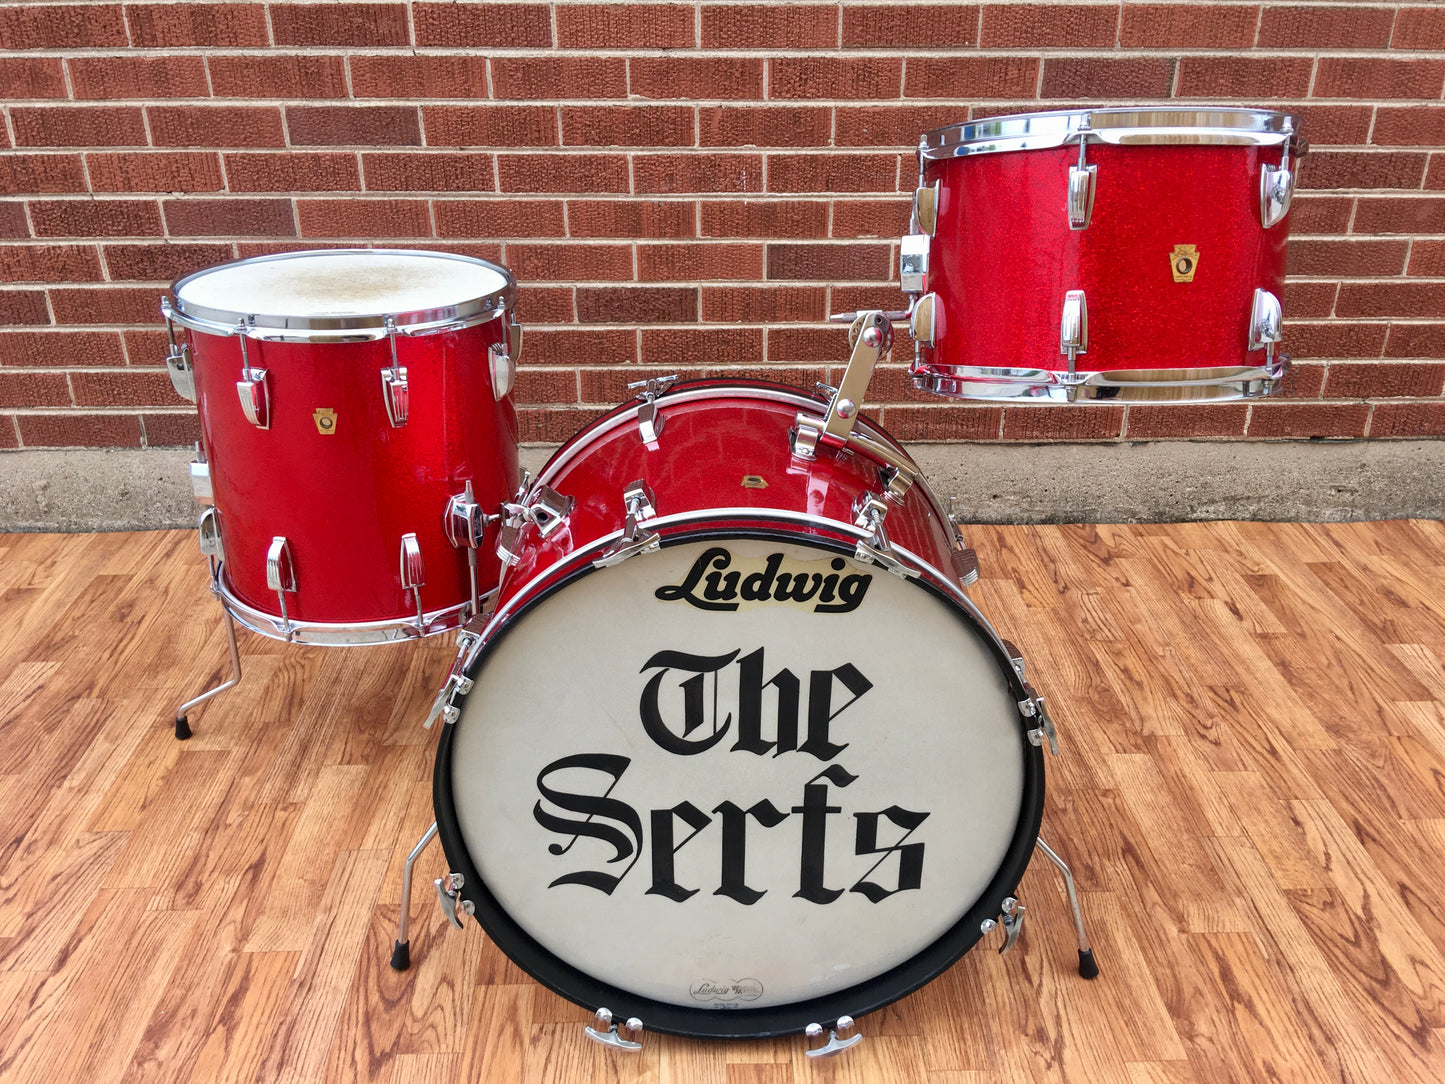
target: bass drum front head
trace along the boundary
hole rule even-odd
[[[661,550],[594,571],[590,564],[531,599],[494,635],[471,670],[475,684],[440,744],[434,790],[441,839],[480,921],[503,951],[540,981],[580,1005],[642,1020],[648,1029],[695,1036],[761,1037],[878,1008],[932,979],[974,944],[1022,874],[1037,835],[1043,795],[1041,755],[1024,737],[1017,684],[995,641],[969,612],[924,578],[904,580],[825,541],[779,531],[731,532],[677,538]]]

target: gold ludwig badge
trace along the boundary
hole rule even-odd
[[[313,412],[313,419],[320,434],[325,435],[334,435],[337,419],[336,411],[331,408],[319,408]]]
[[[1175,246],[1170,255],[1171,272],[1176,283],[1185,282],[1192,282],[1195,276],[1199,260],[1199,255],[1197,246],[1181,244]]]

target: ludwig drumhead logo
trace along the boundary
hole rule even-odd
[[[873,577],[870,573],[848,572],[849,564],[842,557],[812,561],[794,561],[777,551],[762,559],[741,559],[719,545],[702,551],[680,583],[657,588],[655,597],[663,601],[680,601],[702,610],[730,612],[768,604],[792,605],[817,613],[849,613],[861,605]]]
[[[719,982],[705,980],[691,984],[689,991],[692,998],[700,1002],[751,1002],[762,996],[764,989],[762,982],[754,978],[746,978],[727,982]]]

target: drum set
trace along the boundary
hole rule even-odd
[[[1056,729],[1019,653],[968,599],[978,559],[904,447],[860,412],[873,370],[904,323],[915,342],[914,383],[941,396],[1045,402],[1108,399],[1189,403],[1266,394],[1281,380],[1280,299],[1295,160],[1306,151],[1292,116],[1225,108],[1188,111],[1107,109],[997,117],[926,133],[900,272],[907,310],[848,313],[850,353],[840,384],[811,391],[760,381],[655,379],[562,445],[536,478],[520,476],[511,389],[522,342],[511,273],[481,260],[427,251],[339,250],[288,253],[228,263],[181,278],[161,305],[172,335],[167,364],[178,392],[197,403],[203,437],[191,471],[212,587],[224,614],[233,676],[177,709],[176,737],[190,737],[188,711],[241,679],[234,623],[288,643],[368,644],[457,632],[458,654],[425,723],[442,722],[433,784],[436,821],[406,859],[394,968],[408,968],[412,866],[438,836],[450,870],[434,884],[449,921],[472,915],[510,958],[558,994],[597,1012],[588,1036],[620,1049],[638,1049],[642,1029],[716,1039],[805,1033],[817,1057],[858,1042],[855,1018],[922,987],[996,929],[1004,953],[1022,932],[1018,883],[1036,851],[1061,872],[1074,919],[1082,976],[1097,975],[1070,867],[1041,837],[1045,747],[1057,755]]]

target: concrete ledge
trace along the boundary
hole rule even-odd
[[[943,497],[955,496],[962,521],[995,523],[1064,522],[1171,522],[1214,519],[1336,521],[1403,518],[1445,519],[1445,441],[1360,441],[1354,442],[1162,442],[1131,444],[1000,445],[996,444],[920,444],[909,446],[934,490]],[[187,464],[194,453],[180,448],[0,451],[0,530],[46,532],[133,530],[194,526],[197,510],[190,493]],[[522,449],[522,465],[535,473],[554,449],[537,446]]]

